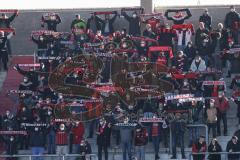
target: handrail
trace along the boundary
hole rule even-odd
[[[191,160],[193,155],[202,155],[206,156],[211,155],[225,155],[226,156],[225,159],[228,160],[228,159],[227,155],[232,154],[230,155],[235,155],[239,154],[240,156],[240,152],[228,152],[224,151],[226,152],[209,152],[195,153],[189,153],[189,160]]]
[[[48,154],[38,155],[24,154],[20,154],[8,155],[4,155],[2,154],[1,153],[0,158],[17,158],[24,157],[28,157],[29,160],[32,160],[33,157],[61,157],[62,160],[65,160],[67,156],[68,157],[88,157],[92,160],[97,160],[97,155],[95,154],[88,154],[84,155],[76,154],[67,154],[63,155],[59,154],[60,155],[56,154]]]
[[[206,142],[207,145],[208,143],[208,126],[205,124],[190,124],[185,126],[190,127],[204,127],[205,129],[205,134],[206,138],[205,136]],[[170,134],[169,132],[170,136],[169,141],[170,141],[169,148],[171,154],[172,152],[172,131],[170,126],[169,131],[170,129]]]

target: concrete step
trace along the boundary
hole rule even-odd
[[[122,160],[122,152],[120,152],[114,153],[110,151],[112,150],[109,150],[109,159],[114,160]],[[163,160],[169,160],[172,156],[171,154],[163,152],[162,153],[160,149],[159,155],[160,159]],[[145,157],[145,159],[150,160],[154,160],[155,158],[154,152],[148,153],[150,152],[146,152]],[[29,150],[21,150],[20,149],[19,154],[26,155],[30,155],[31,153],[31,151]],[[187,160],[189,156],[189,154],[191,151],[191,149],[187,148],[186,147],[185,154]],[[44,157],[44,160],[52,160],[57,159],[59,158],[53,157]],[[178,152],[177,157],[178,160],[182,160],[180,159],[182,158],[180,153],[180,149],[177,149]],[[20,158],[18,159],[20,160],[29,160],[29,157],[22,157]],[[68,158],[71,160],[75,160],[75,157],[70,157],[72,158]],[[97,152],[93,152],[93,154],[97,154]],[[134,155],[133,153],[133,157],[136,157],[135,153]]]

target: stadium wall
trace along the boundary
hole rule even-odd
[[[42,14],[48,12],[53,11],[59,13],[62,19],[62,23],[58,25],[58,31],[70,32],[70,26],[71,22],[75,17],[75,13],[80,13],[82,17],[86,20],[90,17],[90,13],[97,10],[93,10],[71,9],[65,10],[61,9],[61,10],[20,10],[19,16],[14,20],[13,27],[16,28],[16,35],[11,39],[12,53],[16,55],[32,55],[35,49],[36,49],[36,45],[30,40],[31,31],[42,29],[40,21]],[[223,22],[226,14],[229,10],[229,6],[205,6],[203,7],[189,7],[191,10],[193,16],[187,22],[193,23],[195,27],[197,26],[199,17],[203,12],[203,8],[208,8],[210,13],[213,18],[213,27],[217,26],[217,23]],[[117,18],[115,25],[115,29],[120,29],[124,27],[128,28],[128,22],[122,18]],[[155,11],[163,11],[167,9],[163,8],[158,7],[159,8],[155,8]],[[105,11],[111,9],[98,9],[98,11]],[[236,9],[240,13],[240,6],[237,6]],[[115,8],[113,10],[120,10]]]

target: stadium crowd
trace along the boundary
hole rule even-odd
[[[185,23],[185,20],[190,19],[192,15],[190,9],[169,9],[164,13],[144,14],[142,9],[130,8],[123,8],[120,13],[116,11],[97,12],[91,13],[90,17],[86,22],[79,13],[71,23],[70,32],[58,32],[57,26],[62,24],[61,16],[55,13],[49,13],[42,16],[41,26],[48,30],[33,31],[31,36],[32,42],[37,45],[36,63],[27,70],[19,64],[13,68],[24,77],[18,89],[8,93],[17,94],[19,103],[17,111],[8,110],[1,117],[1,140],[7,155],[17,154],[19,150],[31,150],[32,155],[55,154],[59,155],[74,154],[82,155],[77,159],[84,160],[92,153],[91,139],[96,139],[98,151],[97,158],[102,160],[102,151],[106,160],[110,159],[107,151],[114,146],[121,146],[123,160],[132,160],[135,156],[136,160],[145,160],[145,151],[147,143],[152,143],[156,160],[160,158],[159,151],[161,142],[164,148],[172,147],[172,159],[177,159],[177,146],[180,144],[182,159],[186,159],[185,152],[185,143],[187,142],[193,153],[204,153],[192,156],[194,160],[202,160],[206,158],[212,160],[221,160],[221,154],[205,156],[204,152],[218,153],[224,150],[218,142],[217,137],[223,135],[228,136],[227,114],[231,109],[229,100],[237,104],[237,118],[240,125],[240,76],[231,74],[239,73],[238,65],[240,61],[239,38],[240,16],[232,5],[230,11],[226,14],[225,21],[218,23],[217,28],[212,27],[212,19],[206,8],[199,18],[199,27],[194,29],[193,24]],[[57,68],[74,57],[86,54],[87,53],[96,56],[101,54],[103,65],[96,80],[100,84],[112,83],[111,74],[111,61],[115,56],[124,57],[126,62],[143,64],[148,63],[168,69],[154,76],[171,84],[173,88],[170,92],[154,97],[148,94],[145,99],[133,99],[134,103],[126,103],[131,97],[127,96],[126,100],[119,99],[117,103],[102,103],[103,111],[96,109],[95,115],[87,118],[81,114],[90,113],[94,104],[89,101],[97,97],[84,98],[85,93],[81,93],[77,96],[66,95],[52,90],[49,79],[52,72],[58,72]],[[17,10],[9,19],[4,13],[0,19],[0,56],[4,70],[8,70],[8,55],[11,54],[10,39],[14,33],[10,24],[18,14]],[[74,85],[88,86],[85,81],[91,72],[89,65],[66,74],[65,84]],[[240,152],[240,131],[236,131],[226,146],[226,152]],[[119,31],[114,28],[115,19],[121,17],[128,21],[129,28],[124,27]],[[190,128],[188,124],[196,125],[207,124],[209,137],[204,137],[198,127]],[[118,72],[136,79],[143,79],[141,75],[127,74],[129,68],[121,66]],[[239,154],[228,154],[229,160],[235,160],[240,158]],[[226,94],[227,89],[232,89],[232,94],[229,98]],[[172,132],[172,144],[169,144],[170,129]],[[225,80],[231,78],[231,85],[227,86]],[[70,111],[70,116],[65,112],[66,105]],[[212,139],[209,145],[205,142],[208,138]],[[44,157],[35,157],[33,159],[40,160]],[[149,68],[142,72],[152,72]],[[104,99],[108,95],[100,95]],[[140,30],[144,23],[145,29]],[[189,135],[186,142],[185,134]],[[166,86],[161,86],[164,92]],[[17,158],[9,157],[8,160]],[[51,83],[59,83],[57,80]],[[173,23],[170,27],[169,22]]]

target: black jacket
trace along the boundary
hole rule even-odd
[[[92,33],[96,33],[96,31],[101,29],[101,25],[99,21],[98,21],[92,17],[88,19],[87,22],[87,29],[90,29],[94,32]],[[96,28],[95,28],[92,26],[91,25],[92,20],[95,24],[96,26]],[[94,30],[95,29],[97,30]]]
[[[6,49],[7,37],[1,37],[0,40],[0,51],[6,51],[7,47]]]
[[[200,30],[202,29],[197,29],[195,37],[195,44],[198,50],[202,45],[203,39],[204,39],[205,35],[209,35],[209,31],[206,29],[204,29]]]
[[[31,131],[30,134],[30,143],[31,147],[44,147],[45,143],[45,134],[44,136],[43,132],[39,131]]]
[[[189,47],[187,46],[184,50],[184,55],[185,53],[187,58],[191,63],[194,58],[196,54],[196,48],[194,47]]]
[[[59,16],[57,15],[56,14],[56,19],[54,20],[45,20],[44,17],[42,17],[42,21],[47,24],[47,26],[48,30],[55,31],[56,33],[57,29],[57,25],[61,23],[61,20]]]
[[[218,142],[216,142],[214,146],[212,143],[208,146],[208,152],[213,153],[222,152],[222,149]],[[221,160],[221,155],[219,154],[211,154],[213,155],[209,155],[208,158],[210,160]]]
[[[117,15],[116,13],[110,20],[109,18],[109,32],[111,35],[114,31],[114,29],[113,24],[116,19]],[[105,30],[106,21],[97,16],[96,17],[96,21],[97,23],[101,23],[102,25],[101,24],[101,29],[102,33],[105,33],[104,29]]]
[[[138,36],[141,35],[140,24],[140,17],[137,16],[136,18],[131,17],[124,12],[123,11],[123,15],[125,18],[129,23],[129,35],[137,36],[138,34]]]
[[[154,32],[150,31],[149,32],[146,28],[143,32],[143,36],[154,39],[156,38],[156,34]]]
[[[111,128],[108,127],[108,125],[107,123],[105,128],[104,128],[102,133],[98,135],[97,136],[97,145],[106,146],[108,146],[106,147],[110,146],[110,142]],[[99,132],[99,128],[100,128],[98,125],[98,130]]]
[[[230,152],[228,151],[232,150],[232,152],[239,152],[240,150],[240,145],[238,141],[237,144],[235,144],[231,141],[233,140],[231,140],[227,143],[226,152]],[[228,154],[228,158],[231,158],[229,159],[234,158],[239,158],[239,154]]]
[[[199,21],[199,22],[203,22],[204,23],[206,28],[210,30],[212,27],[211,28],[212,21],[212,17],[208,15],[204,15],[204,14],[200,16]]]
[[[231,12],[227,13],[227,14],[225,18],[225,27],[230,29],[234,29],[235,25],[234,23],[237,22],[239,23],[240,22],[240,18],[239,13],[235,12]]]
[[[32,37],[32,41],[37,44],[38,49],[47,49],[49,41],[47,39],[43,39],[43,41],[42,41],[38,39],[34,39],[36,38]]]
[[[17,13],[15,13],[10,17],[5,19],[1,18],[0,19],[0,28],[10,28],[11,27],[10,24],[14,19],[16,17]]]

